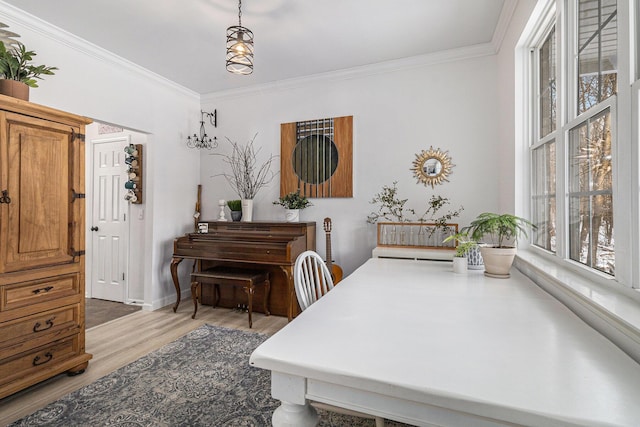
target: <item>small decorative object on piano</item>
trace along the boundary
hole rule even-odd
[[[208,233],[208,223],[206,222],[199,222],[198,225],[198,232],[202,234],[204,234]]]
[[[225,216],[225,208],[226,202],[224,199],[220,199],[218,203],[220,211],[219,214],[218,221],[227,221],[226,217]]]

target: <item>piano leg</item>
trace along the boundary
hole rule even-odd
[[[171,274],[176,292],[177,299],[175,304],[173,307],[173,311],[176,312],[180,302],[181,298],[181,293],[177,271],[178,265],[182,262],[183,258],[181,257],[173,257],[170,266]]]
[[[294,304],[295,294],[295,290],[293,280],[293,274],[291,266],[286,266],[280,265],[279,267],[284,274],[286,278],[288,289],[288,322],[292,321],[293,317]]]

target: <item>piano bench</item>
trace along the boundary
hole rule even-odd
[[[194,304],[194,311],[192,317],[194,320],[198,307],[198,297],[202,284],[212,284],[214,287],[214,302],[213,307],[216,306],[219,295],[219,285],[229,285],[242,287],[247,294],[248,300],[248,313],[249,327],[252,328],[252,312],[253,296],[256,285],[264,285],[264,309],[266,317],[270,315],[268,307],[268,303],[270,291],[269,271],[220,267],[213,268],[191,274],[191,291]]]

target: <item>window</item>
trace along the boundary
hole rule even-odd
[[[569,137],[569,251],[571,259],[609,274],[614,274],[615,258],[613,235],[612,165],[611,142],[611,115],[608,109],[592,117],[570,131]]]
[[[581,114],[616,93],[617,85],[617,21],[616,0],[579,0],[578,5],[578,49],[577,110]]]
[[[547,35],[537,53],[537,58],[539,81],[537,98],[539,119],[539,139],[533,148],[532,157],[533,182],[532,191],[532,214],[533,222],[537,227],[533,234],[534,244],[552,252],[556,252],[556,225],[555,221],[556,213],[556,185],[555,172],[556,168],[555,139],[548,136],[556,130],[557,95],[556,88],[556,48],[555,25]]]
[[[616,0],[557,0],[548,17],[546,22],[540,22],[536,31],[539,36],[531,38],[530,77],[532,94],[529,98],[532,103],[530,123],[531,216],[538,228],[533,235],[532,244],[560,259],[578,263],[589,269],[616,276],[616,255],[614,217],[616,202],[615,169],[617,112],[620,48],[618,41],[618,8]],[[629,142],[624,145],[632,153]],[[631,57],[631,52],[625,52],[624,56]],[[561,56],[556,52],[567,52]]]
[[[556,163],[555,146],[555,142],[553,140],[533,150],[533,161],[534,179],[532,208],[533,210],[533,222],[538,227],[534,232],[533,238],[534,244],[554,253],[556,252],[556,206],[555,187],[556,183],[555,174]]]

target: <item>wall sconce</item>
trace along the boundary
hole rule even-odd
[[[209,149],[217,148],[218,144],[217,137],[210,138],[206,133],[204,122],[206,116],[208,117],[211,124],[216,128],[217,126],[217,110],[214,110],[213,113],[201,111],[201,116],[199,136],[194,133],[193,137],[189,136],[187,138],[187,146],[190,148],[196,148],[200,149],[203,148]]]

